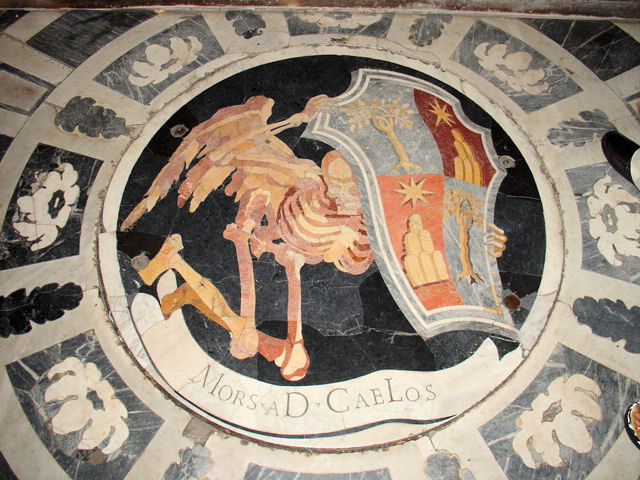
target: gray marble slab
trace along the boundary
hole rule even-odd
[[[393,13],[378,14],[374,13],[361,13],[345,11],[316,11],[289,11],[284,13],[287,23],[290,35],[294,36],[310,34],[345,34],[350,35],[354,34],[384,38],[388,31],[393,17]]]
[[[27,41],[28,45],[72,67],[76,67],[108,43],[135,26],[156,15],[153,10],[133,10],[120,9],[111,11],[83,10],[76,10],[67,12],[41,30]]]
[[[526,43],[497,28],[478,20],[471,28],[450,58],[460,63],[483,77],[498,87],[526,112],[533,112],[577,93],[582,90],[563,70]]]
[[[241,10],[230,10],[225,13],[226,19],[232,22],[232,25],[236,34],[246,39],[249,39],[262,34],[266,25],[261,15],[254,12]]]
[[[425,471],[429,479],[434,480],[475,480],[475,476],[471,471],[461,468],[459,460],[456,456],[452,455],[448,451],[441,450],[427,458],[426,467]]]
[[[62,469],[74,480],[123,479],[161,426],[164,421],[144,405],[122,380],[103,352],[93,331],[89,331],[23,358],[6,366],[7,374],[26,417],[45,446]],[[45,397],[52,387],[60,387],[63,381],[69,383],[67,372],[49,375],[49,370],[70,358],[76,359],[84,370],[75,371],[73,376],[80,382],[91,376],[91,369],[97,369],[100,382],[99,391],[112,391],[117,403],[126,409],[126,417],[120,420],[126,424],[126,438],[115,451],[109,452],[108,443],[112,437],[111,433],[93,449],[81,449],[85,431],[91,426],[91,419],[77,430],[63,434],[55,433],[55,420],[69,402],[92,401],[95,415],[104,410],[107,398],[100,398],[100,393],[95,390],[99,386],[94,382],[87,382],[85,400],[72,395],[61,400],[46,401]]]
[[[117,116],[116,112],[95,104],[95,99],[88,97],[84,98],[77,96],[68,101],[63,109],[56,114],[54,121],[55,125],[59,126],[64,130],[68,132],[72,132],[77,129],[78,132],[89,137],[96,138],[100,136],[106,139],[114,138],[127,133],[127,128],[125,119]]]
[[[627,307],[620,299],[616,301],[605,298],[597,300],[591,297],[583,297],[575,300],[572,309],[579,323],[589,326],[595,335],[608,338],[615,342],[625,340],[624,349],[631,353],[640,354],[640,306]]]
[[[79,243],[82,220],[89,191],[101,164],[99,160],[59,148],[43,144],[39,144],[31,155],[16,186],[6,214],[0,236],[0,269],[6,269],[79,254]],[[46,189],[50,196],[48,214],[52,220],[46,219],[45,216],[39,217],[43,223],[33,222],[17,203],[18,198],[33,195],[35,191],[42,190],[45,179],[53,172],[59,171],[60,165],[70,165],[78,175],[73,185],[65,185],[62,190]],[[62,225],[56,226],[58,232],[54,241],[49,245],[34,250],[34,246],[39,243],[39,239],[30,240],[17,232],[15,225],[20,222],[33,223],[44,228],[60,216],[62,208],[72,208],[67,221]],[[68,203],[64,196],[76,186],[80,189],[74,201]]]
[[[445,24],[451,23],[453,16],[448,14],[429,14],[416,19],[410,27],[409,36],[409,41],[418,47],[422,47],[430,45],[438,38],[441,36],[445,28]]]
[[[611,21],[605,20],[583,20],[531,18],[521,20],[536,29],[563,47],[595,73],[600,79],[605,81],[640,65],[640,43]]]
[[[625,281],[640,284],[640,256],[622,255],[623,247],[633,243],[633,239],[628,238],[630,228],[640,225],[640,192],[629,182],[620,175],[607,163],[602,163],[568,170],[567,174],[574,192],[580,218],[582,234],[582,268]],[[603,183],[607,190],[598,195],[594,194],[594,185],[599,181]],[[589,199],[591,199],[593,211],[602,210],[601,214],[593,216],[590,212]],[[616,199],[620,190],[624,191],[625,200]],[[593,201],[597,198],[602,200],[597,203],[606,203],[602,209]],[[609,183],[603,180],[607,175],[612,179]],[[635,246],[637,252],[637,242]]]
[[[165,480],[197,480],[205,477],[214,464],[212,458],[212,452],[206,447],[199,445],[195,445],[191,448],[184,449],[180,453],[180,461],[171,465],[165,472],[163,478]]]
[[[562,147],[566,147],[573,144],[576,147],[580,147],[594,140],[600,140],[604,133],[609,131],[616,130],[615,126],[610,122],[606,114],[597,108],[596,110],[590,111],[582,111],[578,113],[579,118],[572,118],[563,121],[558,125],[548,131],[547,137],[552,144]]]
[[[353,473],[318,474],[302,473],[276,470],[258,465],[254,464],[250,464],[242,480],[391,480],[388,469],[383,469]]]
[[[179,23],[151,37],[133,48],[102,71],[94,80],[143,104],[147,104],[174,82],[188,73],[222,55],[224,52],[202,16],[195,16]],[[169,74],[163,79],[160,75],[153,74],[149,78],[149,82],[143,85],[145,77],[139,73],[143,70],[135,70],[136,63],[146,65],[146,69],[153,70],[154,65],[160,70]],[[185,42],[191,53],[185,61],[181,62],[175,47],[175,42]],[[132,83],[132,76],[139,79],[138,84]]]
[[[537,377],[513,403],[480,428],[480,432],[508,479],[548,479],[581,480],[602,460],[624,429],[623,415],[629,405],[640,396],[640,387],[636,382],[564,346],[559,344]],[[554,421],[554,416],[564,412],[574,417],[573,421],[585,424],[592,442],[591,448],[584,454],[562,443],[558,438],[568,438],[567,443],[574,441],[581,434],[578,430],[557,432],[564,427],[556,424],[553,439],[559,446],[563,464],[555,468],[541,458],[536,458],[539,462],[538,469],[526,466],[521,456],[514,450],[513,440],[520,431],[515,422],[525,412],[531,410],[533,401],[537,398],[544,403],[550,385],[559,378],[568,379],[575,375],[580,375],[595,383],[600,391],[599,397],[579,387],[561,396],[560,403],[556,402],[545,410],[541,425]],[[581,406],[585,403],[570,402],[577,396],[587,396],[598,404],[602,420],[592,420]]]

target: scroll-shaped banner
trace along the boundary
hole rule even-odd
[[[427,338],[452,330],[478,330],[517,339],[518,333],[507,309],[503,308],[498,293],[502,291],[496,259],[506,248],[507,238],[499,227],[493,224],[494,206],[498,188],[505,175],[491,142],[489,131],[471,122],[464,113],[458,100],[447,92],[429,83],[396,72],[362,69],[353,73],[351,85],[345,93],[332,99],[306,128],[303,136],[325,142],[340,152],[352,166],[357,178],[366,226],[377,264],[398,305],[420,335]]]

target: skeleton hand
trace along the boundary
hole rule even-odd
[[[484,243],[487,247],[487,253],[491,256],[495,258],[501,257],[503,252],[506,248],[507,237],[502,229],[493,224],[489,224],[488,226],[491,231],[485,235],[485,241]]]
[[[310,122],[317,113],[324,108],[329,98],[327,95],[319,95],[309,99],[303,111],[290,117],[291,126],[298,126],[304,123]]]

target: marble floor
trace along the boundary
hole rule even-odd
[[[640,192],[607,164],[599,139],[612,129],[640,142],[640,21],[422,12],[277,9],[209,9],[0,11],[0,305],[0,479],[217,479],[394,480],[639,479],[640,455],[624,425],[628,406],[640,399]]]

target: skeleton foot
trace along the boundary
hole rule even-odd
[[[238,359],[244,359],[252,357],[258,352],[258,333],[255,327],[251,325],[245,325],[241,333],[237,338],[233,338],[230,343],[230,351],[231,355]]]
[[[190,288],[188,284],[184,283],[174,291],[171,293],[164,295],[161,300],[161,310],[165,319],[167,319],[178,309],[187,304],[192,304],[199,298],[194,290]]]
[[[395,166],[392,171],[392,173],[396,172],[399,168],[404,168],[407,173],[410,173],[410,169],[415,168],[416,170],[420,170],[421,166],[409,161],[399,161]]]
[[[456,280],[461,280],[459,279],[464,278],[467,280],[468,284],[472,284],[474,281],[479,284],[479,283],[483,283],[482,279],[481,279],[473,272],[463,272],[459,274],[458,274],[456,278]]]
[[[310,363],[310,359],[304,345],[303,340],[300,340],[292,344],[287,341],[284,344],[284,348],[280,356],[275,359],[274,362],[277,366],[281,367],[281,375],[287,380],[292,381],[296,381],[304,378],[308,370]]]
[[[172,268],[172,260],[183,247],[181,236],[179,234],[175,234],[168,237],[165,241],[157,255],[142,269],[138,273],[146,285],[151,285],[159,275]]]

